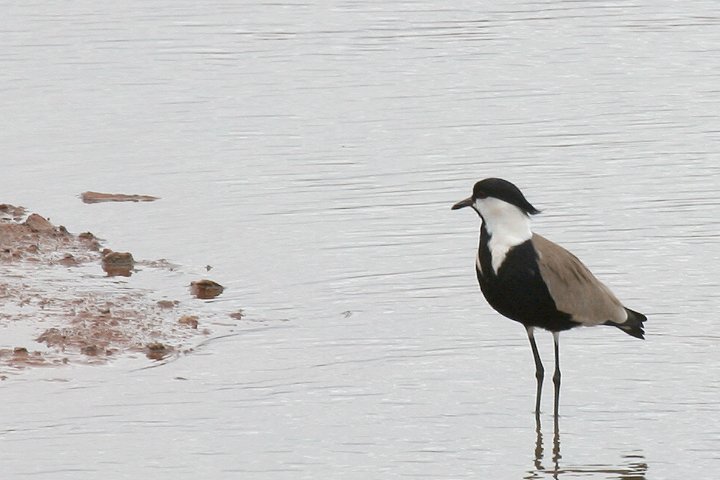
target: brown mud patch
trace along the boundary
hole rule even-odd
[[[190,287],[190,291],[192,295],[200,299],[211,299],[217,297],[224,291],[224,287],[218,283],[214,281],[206,279],[191,282]]]
[[[109,249],[104,249],[102,252],[102,267],[108,276],[120,276],[129,277],[131,276],[135,266],[135,261],[131,253],[127,252],[116,252]]]
[[[159,197],[149,196],[151,195],[126,194],[106,193],[89,191],[81,193],[80,197],[83,202],[89,204],[105,202],[151,202],[159,199]]]
[[[35,213],[31,214],[23,221],[22,214],[17,214],[25,209],[4,204],[0,208],[1,213],[9,211],[13,213],[0,216],[0,264],[11,264],[15,262],[27,262],[40,263],[48,265],[78,264],[91,261],[97,257],[97,241],[94,237],[72,235],[62,226],[54,226],[46,219]]]
[[[100,241],[90,232],[75,235],[37,214],[27,216],[23,208],[0,203],[0,327],[4,331],[0,341],[0,379],[25,368],[80,363],[87,364],[104,363],[123,354],[140,354],[156,360],[188,351],[210,332],[206,329],[198,329],[198,324],[208,324],[197,312],[197,304],[189,299],[190,308],[178,300],[156,298],[150,290],[134,287],[126,280],[118,280],[111,275],[129,276],[136,265],[168,272],[176,267],[165,260],[136,262],[129,252],[100,251]]]

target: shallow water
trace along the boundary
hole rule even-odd
[[[0,33],[0,100],[2,105],[0,201],[21,204],[76,232],[88,230],[142,259],[166,258],[183,267],[170,281],[137,273],[128,282],[176,296],[211,264],[211,277],[229,288],[208,309],[245,310],[247,317],[235,334],[209,339],[196,353],[153,368],[146,358],[126,358],[106,366],[30,370],[3,382],[0,461],[7,478],[138,478],[234,477],[253,478],[708,478],[720,465],[720,355],[715,324],[718,299],[720,148],[720,11],[714,1],[684,2],[457,2],[441,8],[434,2],[241,3],[140,2],[7,5]],[[570,331],[562,336],[563,391],[558,435],[553,435],[551,383],[547,378],[540,436],[532,414],[534,387],[532,358],[523,329],[493,312],[479,295],[473,269],[478,223],[471,211],[450,212],[449,205],[468,195],[474,180],[495,175],[513,180],[543,213],[533,221],[536,231],[570,248],[631,307],[649,315],[645,343],[607,328]],[[149,204],[82,204],[76,195],[86,190],[158,195],[163,200]],[[547,369],[552,368],[550,335],[538,337]]]

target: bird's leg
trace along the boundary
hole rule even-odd
[[[559,406],[559,399],[561,379],[561,375],[559,363],[559,332],[553,332],[554,345],[555,357],[555,369],[553,377],[554,388],[555,392],[554,405],[554,413],[555,421],[557,422]]]
[[[534,327],[530,326],[526,328],[534,358],[536,369],[536,378],[537,382],[536,399],[535,412],[536,418],[539,418],[542,388],[542,386],[544,375],[544,368],[542,364],[534,337]]]

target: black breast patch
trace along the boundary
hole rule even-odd
[[[491,264],[491,256],[487,241],[489,237],[483,226],[478,254],[482,272],[476,268],[477,277],[482,291],[489,304],[501,314],[526,326],[536,326],[552,331],[567,330],[580,324],[571,320],[570,314],[558,311],[554,302],[541,276],[537,260],[537,254],[530,240],[511,248],[508,252],[496,275]]]

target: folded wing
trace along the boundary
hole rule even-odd
[[[573,320],[586,326],[597,325],[609,322],[620,324],[624,323],[628,317],[626,310],[617,298],[603,283],[598,280],[580,260],[567,250],[535,233],[531,240],[538,256],[538,262],[540,273],[555,303],[558,310],[570,314]]]

